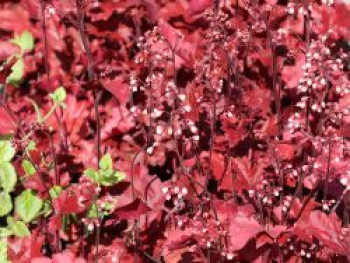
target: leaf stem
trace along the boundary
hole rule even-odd
[[[42,30],[44,39],[44,56],[45,70],[47,77],[47,82],[48,88],[50,92],[52,91],[51,84],[50,70],[49,63],[49,57],[48,59],[49,53],[49,49],[47,35],[47,29],[46,18],[45,13],[46,5],[45,1],[42,0],[41,3],[42,26]],[[61,139],[62,144],[64,149],[67,150],[68,148],[67,134],[64,131],[62,119],[63,118],[59,116],[57,110],[56,112],[56,107],[52,109],[55,116],[56,121],[58,124],[59,128],[59,132]],[[50,115],[52,114],[51,112]]]
[[[84,15],[83,5],[82,0],[76,0],[77,15],[78,23],[78,28],[80,36],[87,58],[88,64],[87,63],[88,80],[92,85],[95,78],[95,74],[93,66],[91,50],[89,44],[88,39],[85,32]],[[95,146],[97,155],[97,163],[96,165],[98,170],[99,163],[101,158],[101,132],[100,117],[98,109],[99,105],[99,101],[102,95],[102,90],[97,94],[96,90],[93,88],[94,109],[95,113],[96,125],[96,131],[97,133]],[[94,262],[96,263],[98,262],[99,246],[101,232],[100,229],[100,224],[96,227],[95,246],[95,258]]]

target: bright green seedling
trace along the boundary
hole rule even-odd
[[[90,208],[87,213],[86,216],[89,218],[98,218],[100,216],[100,212],[96,203],[93,203],[90,207]]]
[[[99,163],[99,168],[103,170],[109,170],[113,169],[113,162],[111,157],[108,153],[104,155],[101,159]]]
[[[0,162],[0,184],[2,188],[2,190],[8,193],[13,191],[17,181],[17,176],[15,170],[13,166],[10,162]]]
[[[30,235],[30,231],[29,230],[24,222],[20,220],[16,220],[12,217],[7,215],[11,213],[13,209],[13,205],[12,200],[10,193],[14,191],[17,181],[17,177],[15,169],[11,162],[15,154],[15,150],[10,141],[8,140],[0,140],[0,217],[7,216],[7,225],[0,228],[0,263],[10,262],[7,259],[7,242],[6,237],[11,236],[24,237]]]
[[[23,56],[25,52],[29,52],[33,50],[34,48],[34,38],[32,34],[28,31],[24,31],[21,35],[15,36],[16,37],[9,41],[20,48],[20,54],[16,54],[13,56],[17,57],[17,59],[16,63],[11,67],[12,72],[7,78],[7,83],[11,84],[14,86],[18,86],[18,85],[21,81],[23,77],[24,71],[24,63]]]
[[[35,174],[36,172],[34,165],[29,161],[27,160],[23,160],[21,165],[22,165],[23,170],[25,171],[26,175],[31,176]]]
[[[13,217],[7,217],[7,227],[4,227],[0,228],[0,238],[5,238],[11,236],[22,237],[29,236],[30,234],[30,232],[28,228],[24,222],[19,220],[16,221]]]
[[[33,190],[26,189],[15,200],[15,211],[18,216],[26,223],[29,223],[35,219],[40,215],[41,210],[43,206],[43,201],[35,194]]]
[[[32,34],[28,31],[23,31],[21,35],[17,35],[14,39],[10,40],[10,42],[20,47],[22,52],[26,51],[30,51],[33,50],[34,46],[34,39]]]
[[[8,140],[1,140],[0,143],[0,162],[7,162],[11,161],[15,154],[15,150],[12,146],[10,141]]]
[[[53,93],[49,95],[51,97],[55,104],[64,108],[66,107],[66,104],[64,102],[66,98],[67,92],[66,94],[66,90],[62,87],[60,87]]]
[[[91,168],[88,169],[83,173],[87,176],[94,180],[94,182],[98,184],[98,185],[107,186],[111,186],[116,184],[125,179],[125,175],[124,173],[119,171],[113,170],[112,159],[110,155],[109,154],[105,154],[101,159],[99,163],[99,168],[101,168],[97,171]]]
[[[52,199],[55,199],[59,197],[59,195],[62,191],[62,187],[57,185],[54,185],[56,186],[51,187],[49,191],[49,193]]]
[[[5,239],[1,239],[1,236],[0,238],[0,262],[3,263],[8,263],[9,261],[7,259],[7,240]]]
[[[8,140],[1,140],[0,143],[0,186],[2,190],[3,191],[7,193],[12,192],[14,188],[17,181],[17,176],[15,170],[13,166],[10,162],[14,156],[15,152],[14,148],[12,146],[10,141]]]
[[[14,221],[16,220],[12,217],[7,217],[7,225],[8,223],[7,229],[10,230],[11,234],[19,237],[24,237],[30,235],[30,232],[26,225],[23,221]]]
[[[10,161],[11,161],[15,154],[15,150],[12,146],[10,140],[0,140],[0,205],[0,217],[4,216],[11,212],[13,208],[11,197],[9,193],[13,191],[17,182],[17,177],[16,172],[13,166]]]
[[[113,170],[113,160],[109,154],[105,154],[101,159],[99,163],[99,170],[97,171],[91,168],[84,171],[85,176],[90,177],[97,185],[101,186],[111,186],[117,184],[125,179],[125,174],[119,171]],[[97,204],[97,196],[95,202],[91,206],[87,214],[87,218],[102,218],[110,213],[110,211],[114,207],[113,204],[106,202],[103,206],[101,212]]]
[[[56,89],[53,93],[49,94],[49,95],[53,102],[52,106],[45,116],[44,117],[40,109],[40,108],[35,101],[29,98],[28,99],[29,102],[33,105],[37,118],[38,123],[42,124],[46,122],[55,111],[57,107],[59,107],[66,108],[66,104],[64,102],[66,98],[66,90],[62,87]]]
[[[13,206],[12,202],[11,197],[8,193],[4,192],[0,192],[0,217],[4,216],[11,212],[12,208],[13,210]]]
[[[6,78],[7,83],[11,84],[14,86],[18,86],[18,85],[22,79],[24,72],[24,62],[22,57],[17,55],[18,59],[12,67],[11,69],[12,71],[10,75]]]

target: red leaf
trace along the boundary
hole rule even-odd
[[[283,67],[282,72],[282,79],[287,83],[287,87],[290,88],[294,88],[298,85],[300,80],[303,76],[303,72],[302,67],[305,63],[305,56],[302,54],[298,54],[295,59],[295,65],[293,66],[287,66]]]
[[[264,230],[262,226],[251,216],[250,216],[243,212],[238,212],[237,214],[232,221],[230,226],[229,231],[231,238],[231,243],[233,250],[239,250],[244,247],[247,242],[252,238],[256,237],[256,235]]]
[[[328,215],[323,212],[319,211],[313,211],[309,213],[304,213],[300,220],[298,222],[296,226],[295,233],[307,240],[311,242],[314,237],[315,237],[325,245],[339,253],[344,253],[349,255],[350,249],[350,235],[343,235],[342,230],[341,222],[335,213]]]
[[[52,260],[50,258],[44,257],[37,257],[39,258],[35,258],[31,260],[31,263],[52,263]]]
[[[163,256],[164,256],[168,255],[171,251],[180,249],[181,248],[185,246],[188,241],[192,239],[196,239],[201,237],[202,231],[199,229],[192,227],[188,227],[184,230],[176,229],[169,230],[165,232],[165,236],[166,238],[165,242],[162,246],[162,252]]]
[[[341,109],[345,109],[349,107],[350,107],[350,94],[348,94],[346,95],[339,100],[339,105]]]
[[[0,9],[0,29],[7,31],[14,31],[18,33],[20,33],[25,30],[29,28],[28,13],[21,5],[14,5],[13,7]],[[22,18],[20,19],[17,18]]]
[[[112,109],[110,115],[111,115],[107,122],[105,124],[101,132],[101,136],[103,140],[107,139],[113,136],[128,132],[131,128],[133,128],[135,124],[132,116],[128,110],[123,106],[119,106],[121,107],[116,107]]]
[[[19,52],[19,47],[9,42],[1,41],[0,44],[0,62],[7,59],[8,58],[12,55]]]
[[[203,12],[203,11],[211,6],[213,1],[211,0],[191,0],[190,3],[189,9],[188,10],[191,15],[197,14]]]
[[[52,233],[60,229],[62,225],[62,219],[61,215],[55,215],[53,216],[49,219],[49,221],[48,228],[51,233],[52,231]]]
[[[294,147],[292,145],[286,144],[277,144],[276,146],[276,150],[279,157],[280,157],[284,160],[291,160],[294,156]]]
[[[13,65],[15,64],[18,59],[19,58],[13,57],[8,61],[7,60],[6,64],[0,72],[0,84],[5,84],[6,82],[7,77],[11,74],[12,70],[11,70]],[[1,57],[0,60],[1,62]]]
[[[8,112],[2,107],[0,107],[0,135],[2,135],[13,134],[16,128],[16,125],[14,121]]]
[[[164,259],[165,263],[182,262],[206,262],[206,261],[202,254],[196,251],[196,252],[193,251],[194,249],[188,246],[172,251],[167,255],[164,256]]]
[[[53,201],[53,205],[57,213],[62,214],[78,213],[83,211],[86,209],[82,209],[78,204],[78,197],[74,194],[69,193],[71,192],[65,191],[61,193],[58,198]]]
[[[27,237],[23,238],[9,238],[8,241],[8,255],[9,259],[13,262],[20,263],[24,263],[31,262],[32,257],[33,258],[39,257],[43,256],[41,251],[42,247],[45,237],[41,235],[39,235],[38,231],[33,231],[31,235]]]
[[[54,200],[53,203],[56,213],[61,214],[81,213],[85,211],[90,207],[92,200],[93,191],[94,190],[89,187],[82,189],[77,188],[79,187],[74,186],[60,193],[59,197]],[[86,193],[82,192],[85,191],[90,191],[86,197]]]
[[[147,204],[142,200],[139,198],[136,199],[131,203],[124,206],[120,208],[116,209],[114,213],[118,216],[119,219],[136,219],[150,211],[152,211],[151,210]]]
[[[68,131],[71,138],[74,142],[80,139],[79,133],[80,133],[86,123],[86,118],[88,117],[88,113],[86,110],[87,105],[88,105],[87,101],[79,101],[73,96],[67,96],[67,97],[66,101],[67,107],[64,111],[63,115],[63,119],[66,126],[67,131]],[[56,119],[52,118],[52,123],[57,123]]]
[[[75,256],[70,253],[59,253],[61,254],[57,254],[53,255],[52,259],[52,263],[73,263],[75,262],[74,257]]]
[[[102,83],[104,87],[116,97],[121,104],[125,105],[126,103],[129,99],[129,89],[127,84],[123,82],[124,81],[120,78],[115,78],[117,79],[109,80],[109,79],[102,82],[104,83]]]
[[[277,0],[266,0],[267,3],[271,5],[272,5],[276,4]]]
[[[65,251],[65,252],[52,255],[52,259],[51,259],[47,257],[41,257],[35,258],[30,262],[33,263],[86,263],[86,261],[84,259],[80,258],[76,258],[71,252]]]
[[[28,177],[24,177],[23,181],[23,185],[28,189],[32,189],[37,191],[40,192],[45,192],[46,190],[46,188],[41,178],[38,174],[34,174],[34,175]],[[47,182],[46,185],[48,185]]]
[[[242,183],[236,183],[237,189],[242,189],[247,188],[249,189],[259,183],[262,177],[263,173],[264,166],[265,166],[262,160],[256,165],[255,166],[251,166],[249,161],[248,158],[244,157],[242,158],[233,158],[231,163],[233,168],[234,168],[237,173],[237,178]]]
[[[159,27],[160,31],[165,37],[169,42],[172,47],[175,48],[176,58],[176,68],[180,67],[183,63],[183,62],[192,61],[190,60],[194,57],[195,49],[195,45],[181,38],[181,32],[162,19],[160,19],[159,22]]]

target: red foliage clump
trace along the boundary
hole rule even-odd
[[[14,262],[52,263],[121,262],[350,262],[350,87],[349,76],[350,6],[342,1],[280,0],[276,1],[232,0],[126,0],[120,1],[98,0],[9,0],[0,2],[0,134],[3,139],[10,138],[16,152],[13,161],[19,178],[11,194],[13,200],[27,188],[43,201],[42,209],[35,219],[25,223],[29,231],[25,236],[11,235],[6,239],[8,259]],[[23,32],[33,38],[33,47],[23,46],[15,41]],[[21,217],[16,208],[6,214],[18,221]],[[62,102],[53,96],[59,90],[64,93]],[[0,218],[0,226],[7,225],[5,216]],[[23,64],[23,69],[16,68],[19,62]]]

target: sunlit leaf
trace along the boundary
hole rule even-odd
[[[92,178],[94,182],[99,183],[99,176],[98,172],[97,172],[91,168],[88,168],[88,169],[84,171],[84,175],[91,178],[91,180]]]
[[[34,38],[32,34],[28,31],[23,31],[21,35],[15,37],[14,39],[10,40],[10,42],[18,46],[24,51],[29,51],[33,50],[34,46]]]
[[[125,179],[125,174],[119,171],[107,170],[109,171],[101,171],[100,182],[101,185],[106,186],[111,186],[116,184],[120,182]]]
[[[49,191],[49,193],[52,199],[54,199],[58,198],[59,195],[62,191],[62,187],[57,185],[56,185],[52,187],[51,187]]]
[[[13,208],[11,197],[8,193],[4,192],[0,192],[0,217],[7,215]]]
[[[22,57],[20,57],[12,67],[12,69],[11,67],[12,73],[7,77],[6,81],[11,84],[15,86],[17,86],[22,79],[24,72],[24,62]]]
[[[7,191],[8,193],[13,191],[17,181],[17,177],[16,172],[13,166],[10,162],[0,162],[0,185],[6,193]]]
[[[30,232],[28,228],[24,222],[22,221],[15,221],[13,217],[8,217],[7,220],[8,225],[8,229],[11,230],[12,234],[18,237],[24,237],[30,235]]]
[[[50,96],[56,104],[60,105],[65,101],[66,97],[67,93],[66,95],[66,90],[62,87],[61,87],[57,89],[51,94],[50,95]]]
[[[11,161],[14,156],[15,152],[15,150],[11,144],[12,143],[8,140],[0,140],[0,162],[3,161]]]
[[[22,220],[26,223],[28,223],[35,219],[39,214],[43,204],[43,201],[38,197],[36,195],[33,190],[24,190],[15,200],[15,210],[17,215],[19,215]]]
[[[26,174],[30,176],[36,173],[36,172],[35,168],[31,162],[27,160],[23,160],[22,163],[22,167]]]
[[[99,163],[99,165],[100,169],[105,170],[112,169],[112,159],[110,155],[110,153],[109,155],[108,153],[104,155],[101,159]]]
[[[9,261],[7,259],[7,243],[6,239],[1,239],[0,237],[0,262],[3,263],[8,263]],[[0,232],[1,234],[1,230]]]

